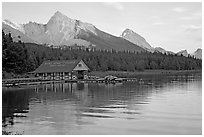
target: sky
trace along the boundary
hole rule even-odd
[[[28,2],[29,3],[21,2],[3,2],[2,7],[2,19],[8,19],[16,23],[23,24],[28,22],[33,21],[44,24],[48,22],[51,17],[57,10],[69,17],[73,19],[77,19],[92,24],[101,30],[116,36],[120,36],[127,27],[140,35],[145,38],[148,43],[153,47],[161,47],[167,50],[175,52],[186,49],[189,53],[193,52],[198,48],[202,48],[202,2],[151,2],[116,2],[70,2],[40,2],[36,3]]]

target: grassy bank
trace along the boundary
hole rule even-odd
[[[111,75],[123,78],[134,78],[139,76],[143,76],[160,75],[172,75],[185,74],[198,73],[202,73],[202,70],[147,70],[143,71],[137,71],[133,72],[119,71],[104,71],[106,72],[98,71],[93,71],[88,74],[88,75],[93,76],[104,77],[108,75]]]

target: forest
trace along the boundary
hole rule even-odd
[[[168,55],[160,53],[140,52],[121,51],[107,50],[98,50],[75,46],[59,48],[49,47],[45,45],[40,45],[32,43],[14,42],[10,34],[5,34],[2,30],[2,66],[3,78],[5,73],[22,74],[34,71],[43,61],[48,60],[63,60],[78,59],[82,59],[87,64],[91,71],[143,71],[147,69],[153,69],[176,70],[193,70],[202,69],[202,59],[196,59],[193,57],[188,57],[173,55]]]

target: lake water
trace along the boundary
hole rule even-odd
[[[133,134],[137,135],[142,134],[150,135],[155,134],[161,134],[166,135],[173,134],[202,134],[202,81],[201,74],[191,74],[193,75],[170,76],[158,76],[143,78],[144,83],[130,82],[114,84],[96,83],[57,83],[34,86],[23,89],[15,89],[3,90],[2,97],[2,119],[3,129],[24,134],[55,134],[59,135],[66,134],[107,134],[111,135],[116,134]]]

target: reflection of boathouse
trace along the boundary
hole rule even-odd
[[[89,69],[87,65],[82,61],[84,60],[57,60],[55,61],[46,61],[41,64],[34,72],[36,75],[36,76],[41,78],[45,80],[64,80],[79,79],[84,79],[85,74],[86,74]]]

